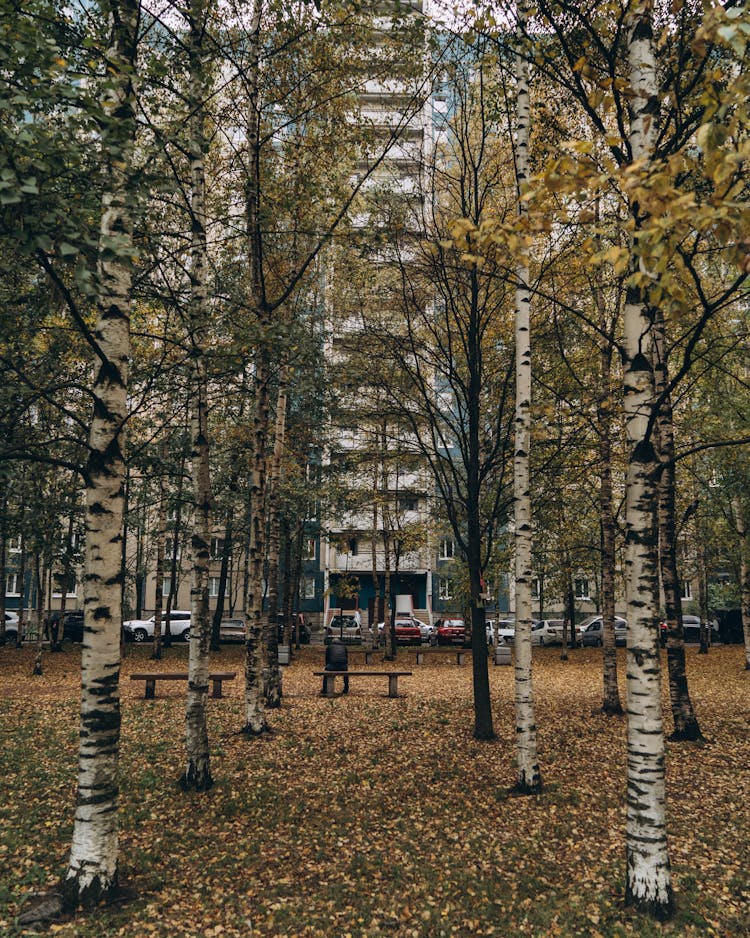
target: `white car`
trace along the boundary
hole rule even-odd
[[[513,644],[515,639],[515,621],[511,619],[502,619],[495,623],[494,620],[489,620],[487,624],[488,638],[488,642],[494,642],[496,632],[498,645],[507,644],[505,645]]]
[[[16,643],[18,634],[18,615],[7,610],[5,613],[5,635],[7,643]]]
[[[433,625],[428,624],[420,621],[419,626],[421,634],[422,642],[431,645],[437,645],[437,628]]]
[[[550,627],[550,620],[535,620],[532,625],[531,640],[532,645],[538,645],[542,646],[552,644],[559,639],[554,637]],[[556,622],[560,620],[552,620],[552,622]]]
[[[562,644],[563,639],[564,623],[562,619],[556,619],[552,620],[548,620],[548,632],[550,644]],[[575,638],[576,642],[581,642],[581,629],[579,625],[575,625]],[[569,644],[572,637],[569,630],[568,632],[567,639]],[[545,641],[545,644],[549,643]]]
[[[128,620],[122,623],[126,638],[139,644],[154,639],[154,630],[155,618],[153,615],[149,620]],[[170,615],[170,633],[172,638],[185,641],[189,640],[191,612],[182,610],[171,610]],[[161,632],[163,638],[165,629],[165,613],[162,613]]]

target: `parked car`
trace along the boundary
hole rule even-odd
[[[356,613],[339,614],[334,615],[326,627],[324,642],[329,645],[334,637],[338,637],[346,644],[362,644],[362,635],[361,620],[358,612]]]
[[[532,645],[538,645],[542,646],[546,645],[553,644],[555,639],[549,625],[560,620],[535,620],[532,624],[531,641]]]
[[[466,633],[465,624],[463,619],[445,619],[437,623],[437,645],[464,644]]]
[[[16,643],[18,635],[18,615],[7,610],[5,613],[5,634],[7,644]]]
[[[602,647],[603,643],[603,617],[600,615],[595,615],[587,618],[580,625],[581,641],[584,646]],[[615,615],[615,645],[626,645],[626,630],[627,624],[625,619]]]
[[[420,621],[419,626],[421,634],[421,640],[422,642],[433,646],[437,644],[437,627]]]
[[[394,624],[397,644],[404,645],[421,645],[423,640],[423,629],[429,630],[430,626],[426,626],[414,617],[399,617],[394,620]],[[378,623],[378,640],[380,644],[386,643],[385,630],[385,622]]]
[[[126,640],[131,640],[137,643],[153,640],[155,618],[153,615],[149,620],[128,620],[122,623]],[[170,633],[173,639],[189,641],[190,623],[191,615],[190,611],[178,610],[171,610],[170,615]],[[165,627],[165,613],[162,613],[161,629],[163,638]]]
[[[689,615],[683,615],[683,630],[684,642],[689,643],[696,643],[700,642],[700,635],[701,621],[699,616],[687,614]],[[710,643],[714,644],[720,641],[720,635],[717,623],[713,621],[710,625]],[[663,647],[666,645],[667,629],[667,625],[665,621],[661,621],[660,632],[661,643]]]
[[[497,635],[498,645],[506,645],[513,644],[515,640],[515,620],[507,618],[498,621],[495,631]]]
[[[395,628],[396,640],[398,644],[411,645],[422,645],[422,623],[414,617],[404,618],[399,617],[394,621]]]
[[[562,644],[564,627],[564,621],[561,619],[555,619],[553,620],[548,620],[548,633],[550,637],[549,644]],[[576,624],[575,629],[576,641],[581,641],[581,627]],[[570,633],[568,633],[568,642],[571,638]]]
[[[303,614],[292,613],[292,641],[295,642],[295,629],[299,625],[299,638],[300,644],[309,644],[311,640],[311,632]],[[284,628],[283,613],[278,613],[278,642],[283,645],[284,637]]]
[[[79,643],[83,641],[84,615],[83,610],[72,610],[66,612],[63,619],[62,640],[66,640]]]
[[[244,642],[246,639],[246,625],[243,619],[232,618],[230,619],[222,620],[219,627],[220,639],[223,642]]]

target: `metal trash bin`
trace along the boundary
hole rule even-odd
[[[495,665],[511,665],[511,650],[509,646],[504,644],[497,644],[495,651]]]

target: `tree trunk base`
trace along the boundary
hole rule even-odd
[[[214,782],[208,766],[197,767],[192,761],[188,766],[184,774],[180,776],[178,781],[180,788],[184,791],[191,791],[202,792],[207,791],[213,786]]]
[[[608,716],[623,716],[625,712],[620,703],[613,703],[605,702],[599,712],[601,712]]]
[[[667,737],[670,742],[698,742],[702,743],[706,742],[705,738],[702,733],[697,720],[694,720],[679,729],[675,729],[673,733]]]
[[[511,790],[511,794],[518,796],[529,796],[542,794],[542,786],[541,779],[536,780],[538,781],[532,782],[518,780]]]
[[[496,735],[492,729],[486,730],[475,728],[473,735],[473,739],[480,741],[493,741],[496,739]]]
[[[659,901],[651,899],[647,900],[640,897],[636,897],[631,894],[629,889],[626,889],[625,906],[634,910],[637,912],[655,919],[662,922],[669,920],[673,915],[675,910],[671,895],[666,901]]]
[[[99,905],[111,903],[119,894],[117,872],[108,882],[97,875],[91,879],[86,875],[84,885],[82,882],[83,878],[80,874],[67,877],[60,884],[60,892],[63,911],[72,912],[79,908],[92,909]]]
[[[271,730],[265,722],[259,729],[249,724],[245,724],[239,732],[242,735],[255,738],[271,734]]]

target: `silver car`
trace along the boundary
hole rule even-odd
[[[591,616],[582,622],[580,627],[581,633],[581,641],[584,646],[602,647],[603,643],[603,618],[600,614],[595,616]],[[615,644],[624,646],[626,643],[626,633],[627,623],[625,619],[615,615]]]
[[[139,644],[154,639],[155,616],[145,620],[128,620],[122,623],[126,638]],[[185,641],[189,641],[190,623],[191,615],[190,611],[171,610],[170,615],[170,633],[172,638]],[[163,637],[165,628],[165,613],[162,613],[161,632]]]

